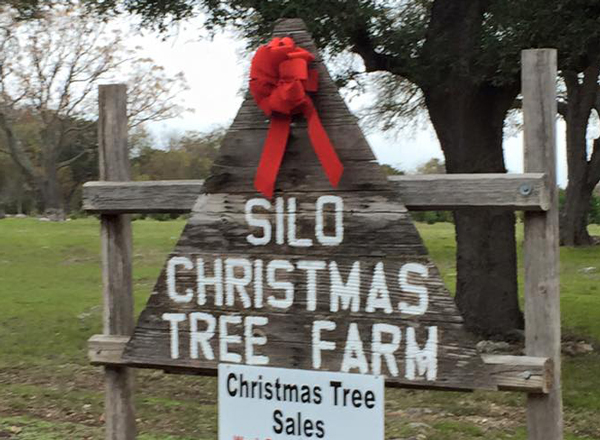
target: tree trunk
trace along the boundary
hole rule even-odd
[[[593,244],[587,230],[587,223],[593,186],[588,185],[588,170],[586,133],[587,129],[587,119],[583,120],[586,116],[580,115],[574,109],[569,111],[567,118],[567,145],[568,167],[568,182],[565,203],[560,214],[560,241],[562,245],[573,246],[583,246]]]
[[[48,158],[45,167],[43,179],[41,183],[41,193],[43,200],[43,206],[44,216],[54,221],[61,221],[65,219],[65,214],[62,194],[58,179],[58,172],[56,162],[49,158]]]
[[[429,74],[417,80],[424,94],[427,108],[445,156],[447,173],[506,173],[502,149],[504,119],[520,89],[520,82],[517,75],[498,86],[493,86],[489,71],[482,71],[479,61],[482,25],[489,2],[485,0],[434,1],[422,55]],[[469,330],[486,337],[507,337],[515,335],[515,329],[523,329],[523,317],[518,304],[515,232],[515,217],[512,211],[492,209],[471,209],[455,212],[457,249],[457,284],[456,301]]]
[[[455,212],[457,251],[457,280],[455,300],[469,330],[485,337],[499,337],[506,338],[514,336],[516,329],[523,329],[524,321],[518,303],[517,268],[515,240],[515,213],[501,210],[492,210],[474,209]]]
[[[519,309],[518,296],[515,233],[515,217],[512,211],[477,208],[455,212],[457,249],[457,282],[456,301],[468,329],[484,337],[508,337],[516,335],[515,330],[523,328],[523,316]],[[445,156],[447,173],[506,173],[502,146],[504,117],[518,90],[499,89],[489,85],[478,86],[456,83],[450,87],[425,91],[425,97],[431,120],[437,133]]]
[[[592,110],[596,101],[598,86],[597,82],[600,69],[600,60],[584,71],[583,79],[575,72],[567,71],[563,73],[567,90],[567,100],[566,111],[563,115],[566,123],[566,137],[568,172],[568,183],[565,202],[560,214],[560,244],[570,246],[582,246],[591,245],[593,241],[587,230],[588,217],[592,193],[600,177],[600,152],[598,146],[598,141],[594,142],[594,150],[588,162],[588,154],[587,129]]]
[[[73,198],[82,184],[80,183],[76,183],[78,184],[74,184],[64,196],[64,204],[63,204],[66,216],[67,215],[71,215],[72,211]],[[81,210],[81,203],[78,203],[79,207],[78,205],[77,211]]]
[[[570,246],[582,246],[594,244],[592,238],[589,234],[587,229],[588,217],[593,189],[586,185],[579,180],[573,183],[569,182],[566,193],[566,197],[565,204],[561,213],[560,224],[560,239],[561,245]]]
[[[39,196],[44,215],[52,220],[64,220],[65,216],[62,204],[62,196],[58,179],[58,164],[57,149],[49,142],[45,142],[46,147],[42,149],[42,173],[37,169],[22,147],[14,132],[12,124],[3,112],[0,110],[0,129],[4,134],[13,160],[23,173],[33,184]]]

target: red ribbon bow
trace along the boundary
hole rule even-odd
[[[293,114],[302,113],[308,121],[308,133],[314,150],[332,186],[337,187],[343,171],[343,167],[323,126],[312,101],[306,93],[318,90],[318,78],[316,69],[308,69],[308,63],[314,60],[314,56],[306,50],[296,45],[292,38],[286,37],[281,39],[276,37],[269,43],[260,47],[252,60],[250,74],[250,91],[257,104],[271,120],[254,183],[256,189],[268,198],[272,197],[276,178],[284,155]]]

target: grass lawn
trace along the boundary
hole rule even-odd
[[[101,369],[89,366],[86,359],[86,340],[101,329],[101,292],[98,221],[92,218],[62,223],[40,222],[34,219],[7,219],[0,221],[0,438],[29,439],[102,439],[103,401]],[[595,343],[596,353],[563,358],[565,416],[568,439],[600,439],[600,290],[600,246],[581,249],[561,249],[561,303],[564,332],[570,338]],[[395,439],[526,439],[524,396],[516,393],[466,393],[387,390],[386,438]],[[139,370],[136,400],[140,439],[216,439],[216,382],[212,378],[166,375],[159,371]],[[167,254],[172,248],[184,224],[181,220],[165,222],[144,220],[134,222],[134,282],[137,312],[141,310]],[[446,282],[453,289],[455,276],[453,227],[449,224],[418,225],[426,243]],[[600,227],[591,227],[593,234],[600,235]]]

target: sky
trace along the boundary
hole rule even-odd
[[[130,39],[130,45],[140,47],[138,55],[149,56],[171,73],[184,72],[190,89],[181,96],[184,106],[194,109],[194,113],[188,112],[177,118],[151,124],[147,127],[158,140],[171,133],[180,133],[187,130],[206,131],[219,127],[227,127],[235,116],[242,102],[241,90],[244,85],[252,53],[245,50],[245,40],[231,32],[221,33],[211,39],[202,34],[200,23],[192,21],[183,25],[167,37],[146,31]],[[422,128],[415,130],[406,130],[391,134],[371,129],[365,133],[378,161],[382,164],[388,164],[409,173],[432,158],[444,158],[433,129],[428,122]],[[523,172],[523,161],[522,134],[505,136],[504,149],[505,161],[510,174]],[[558,155],[557,160],[557,175],[559,184],[564,187],[567,180],[566,159],[563,122],[558,120],[557,129]],[[369,100],[370,96],[356,96],[346,100],[351,110],[355,113]]]

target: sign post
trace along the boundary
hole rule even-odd
[[[549,395],[530,395],[527,402],[529,435],[530,440],[561,440],[563,436],[563,417],[561,381],[561,346],[559,264],[559,236],[558,193],[556,178],[556,98],[557,52],[553,49],[523,51],[522,55],[523,109],[525,128],[524,166],[527,171],[546,171],[552,202],[547,213],[527,213],[524,220],[526,349],[528,355],[549,356],[554,362],[553,380],[554,386]]]

